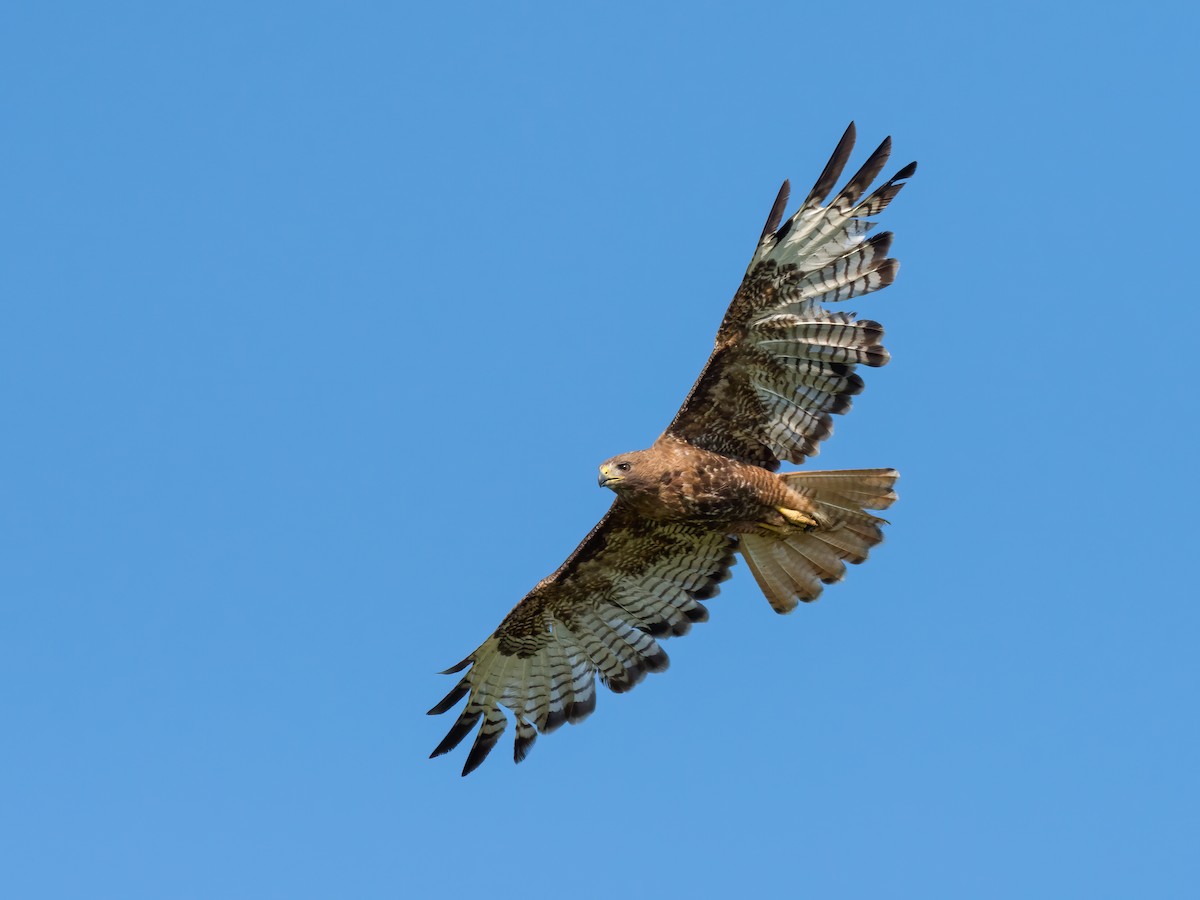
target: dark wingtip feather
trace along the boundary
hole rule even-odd
[[[481,753],[477,753],[476,749],[479,744],[475,744],[469,754],[461,772],[461,777],[465,777],[470,774],[483,762],[491,748],[490,746]]]
[[[473,662],[473,655],[470,655],[458,663],[445,670],[438,673],[445,675],[455,674],[461,671]]]
[[[865,192],[886,164],[891,152],[892,140],[889,135],[881,143],[841,191],[838,199],[843,199],[850,204],[855,203]]]
[[[484,761],[496,744],[506,728],[507,721],[505,716],[496,707],[489,710],[470,750],[461,773],[464,777],[472,772]]]
[[[847,128],[822,172],[804,202],[803,207],[807,207],[813,203],[819,204],[824,202],[840,177],[853,149],[856,139],[856,127],[853,120]]]
[[[892,181],[899,181],[910,177],[916,173],[917,169],[917,161],[912,161],[893,176]]]
[[[790,195],[790,181],[785,179],[781,186],[765,224],[760,240],[774,232],[779,226]]]
[[[427,715],[436,715],[443,714],[459,702],[469,691],[469,685],[468,680],[464,678],[437,704],[427,712]]]
[[[444,754],[454,749],[474,726],[482,715],[482,710],[471,711],[469,706],[455,723],[442,741],[430,755],[431,759]]]

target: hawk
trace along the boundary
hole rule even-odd
[[[505,707],[515,721],[514,759],[521,762],[539,734],[585,719],[596,706],[596,677],[613,692],[622,693],[669,664],[658,638],[682,635],[709,616],[702,602],[714,596],[740,553],[774,611],[786,614],[844,576],[846,563],[860,564],[881,540],[884,520],[867,511],[886,509],[894,500],[895,469],[777,472],[781,462],[803,463],[832,432],[831,414],[844,413],[864,385],[856,366],[883,366],[888,360],[879,323],[825,307],[889,286],[899,264],[888,256],[892,233],[869,234],[876,223],[867,220],[885,209],[917,169],[914,162],[867,195],[891,154],[888,137],[828,204],[854,146],[855,126],[851,123],[800,209],[784,222],[790,182],[783,182],[742,282],[719,328],[712,354],[672,422],[650,448],[613,457],[599,467],[599,483],[617,494],[611,508],[558,569],[542,580],[511,610],[491,636],[446,674],[466,673],[429,714],[444,714],[465,697],[467,704],[431,757],[447,753],[479,726],[461,774],[468,775],[487,757],[506,727]]]

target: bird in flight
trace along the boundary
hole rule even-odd
[[[539,734],[585,719],[596,706],[596,678],[618,694],[668,665],[658,639],[687,633],[693,623],[708,619],[703,601],[715,596],[739,553],[775,611],[786,614],[844,576],[846,563],[861,563],[881,539],[884,520],[867,511],[886,509],[894,500],[895,469],[777,472],[781,462],[803,463],[832,432],[831,415],[845,412],[864,385],[856,366],[883,366],[888,360],[879,323],[828,306],[891,285],[899,264],[888,256],[893,234],[872,232],[870,217],[883,211],[917,169],[912,162],[868,194],[891,154],[888,137],[828,203],[853,149],[856,127],[851,123],[797,213],[783,220],[791,188],[783,182],[747,270],[719,328],[712,353],[673,421],[649,448],[612,457],[599,467],[599,484],[617,494],[611,508],[558,569],[536,585],[477,649],[443,674],[466,672],[430,714],[445,713],[466,697],[466,706],[431,756],[446,754],[479,726],[461,774],[468,775],[486,758],[507,726],[506,707],[515,721],[514,759],[520,763]]]

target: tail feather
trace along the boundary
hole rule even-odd
[[[841,558],[851,564],[859,564],[867,559],[870,549],[882,541],[883,537],[882,529],[877,525],[871,528],[855,527],[851,525],[824,532],[821,536],[821,540],[835,549]]]
[[[791,554],[797,557],[810,570],[814,573],[822,584],[829,584],[842,580],[845,574],[845,568],[842,558],[834,547],[824,542],[818,537],[808,533],[801,533],[791,540],[781,543]]]
[[[786,557],[781,542],[754,534],[745,534],[741,540],[741,550],[749,568],[759,586],[777,613],[789,613],[797,604],[797,580],[782,567],[781,559]]]
[[[824,585],[842,580],[846,563],[857,564],[865,560],[871,548],[882,541],[884,520],[865,511],[886,509],[897,498],[893,488],[899,474],[892,468],[785,473],[780,475],[790,488],[813,501],[821,525],[811,531],[796,531],[783,536],[754,533],[741,536],[741,550],[753,575],[772,606],[779,613],[789,613],[800,601],[809,602],[819,597]]]

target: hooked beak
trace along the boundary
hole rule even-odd
[[[599,467],[598,485],[601,487],[608,487],[620,480],[619,476],[614,474],[611,467],[607,465],[603,465]]]

